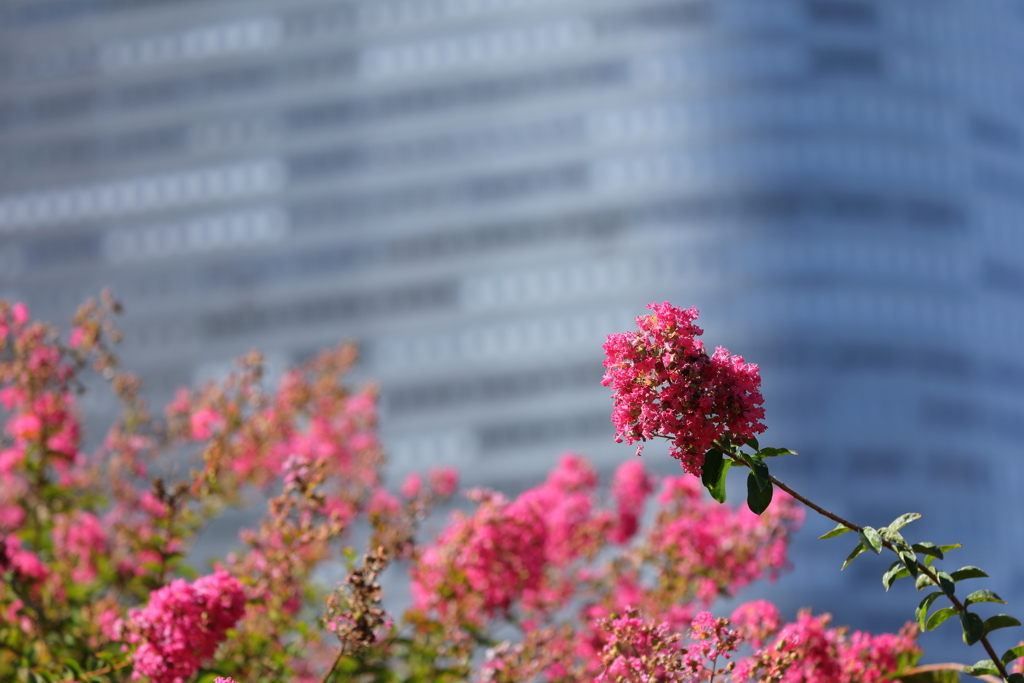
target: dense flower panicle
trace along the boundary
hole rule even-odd
[[[862,632],[847,635],[846,629],[829,628],[830,615],[812,616],[807,611],[799,615],[797,621],[783,626],[776,634],[771,643],[737,665],[735,678],[739,681],[768,677],[786,683],[818,683],[825,681],[840,683],[880,683],[890,679],[905,663],[915,661],[920,652],[915,640],[916,627],[909,623],[897,634],[883,634],[876,636]]]
[[[736,444],[765,431],[759,369],[721,347],[709,356],[698,337],[704,331],[695,325],[697,309],[677,309],[666,302],[647,306],[655,313],[636,318],[639,331],[610,335],[604,346],[606,357],[603,384],[612,388],[614,401],[612,420],[616,428],[616,440],[630,443],[646,441],[660,435],[671,439],[670,454],[679,460],[687,472],[700,475],[705,454],[714,441],[725,436]]]
[[[77,511],[70,514],[60,514],[55,516],[54,525],[54,533],[55,555],[72,567],[71,578],[75,583],[89,583],[97,578],[97,562],[108,553],[108,534],[97,517],[93,513]]]
[[[600,626],[608,633],[607,641],[600,653],[600,672],[594,679],[596,683],[631,683],[635,681],[663,681],[668,682],[694,680],[691,672],[687,670],[682,657],[688,652],[679,643],[681,638],[665,623],[655,623],[644,621],[637,610],[631,608],[621,617],[613,616],[600,622]]]
[[[766,574],[772,579],[787,567],[786,552],[790,535],[801,527],[805,511],[785,492],[777,492],[769,508],[759,517],[744,506],[737,509],[703,500],[704,488],[691,476],[665,477],[658,500],[662,506],[648,534],[648,541],[652,549],[679,568],[677,572],[679,578],[687,578],[698,602],[706,605],[722,593],[732,594]]]
[[[417,608],[477,623],[508,610],[515,600],[532,608],[561,603],[568,588],[563,581],[554,581],[549,570],[567,566],[579,558],[594,553],[601,538],[608,534],[612,520],[608,514],[593,514],[597,472],[582,458],[572,454],[563,456],[544,484],[525,491],[514,502],[495,492],[477,491],[474,495],[480,505],[470,517],[458,512],[434,545],[427,546],[412,571],[412,591]]]
[[[131,610],[126,630],[126,641],[135,645],[133,678],[148,676],[155,683],[181,683],[195,672],[203,662],[211,657],[226,635],[226,631],[237,623],[245,611],[245,597],[242,584],[226,572],[220,571],[189,583],[179,578],[151,594],[149,603],[143,608]]]
[[[749,643],[756,648],[760,648],[767,639],[780,628],[782,622],[777,607],[773,604],[765,600],[756,600],[742,604],[734,610],[730,617],[743,641]]]

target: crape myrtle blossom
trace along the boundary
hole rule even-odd
[[[863,632],[848,633],[845,628],[829,628],[830,615],[813,616],[808,612],[801,612],[796,622],[787,624],[778,630],[769,644],[737,663],[734,677],[735,681],[756,680],[771,680],[783,683],[881,683],[892,678],[892,673],[915,660],[921,654],[915,640],[917,628],[909,622],[898,634],[883,634],[876,636]]]
[[[600,621],[631,607],[658,619],[675,632],[689,628],[697,610],[723,595],[729,595],[761,576],[773,576],[786,568],[785,549],[790,535],[803,519],[803,511],[785,494],[779,495],[762,517],[705,499],[698,481],[687,475],[663,478],[656,514],[644,530],[639,528],[639,514],[659,483],[637,460],[621,465],[612,478],[611,497],[615,510],[600,505],[596,473],[580,456],[564,456],[546,482],[510,500],[495,492],[477,490],[470,495],[478,505],[472,513],[457,512],[437,541],[423,548],[411,571],[414,606],[421,617],[435,619],[453,633],[462,629],[471,634],[493,619],[508,619],[524,630],[522,647],[494,651],[487,669],[492,680],[508,680],[520,665],[543,672],[549,678],[597,676],[607,638]],[[600,548],[611,549],[617,543],[623,549],[608,561],[601,559]],[[523,661],[523,648],[537,650]]]
[[[638,331],[609,335],[604,347],[606,357],[603,384],[612,388],[614,401],[612,420],[616,428],[616,441],[643,442],[660,435],[671,439],[670,455],[680,461],[685,471],[699,476],[706,452],[716,440],[724,437],[736,444],[765,431],[759,369],[719,346],[710,356],[698,338],[704,331],[694,324],[698,314],[695,308],[683,310],[666,303],[647,305],[653,314],[636,317]]]
[[[595,680],[599,683],[631,683],[637,681],[707,681],[714,677],[739,683],[750,681],[773,681],[779,683],[881,683],[919,656],[912,624],[908,624],[900,633],[875,636],[862,632],[847,633],[846,629],[829,628],[830,616],[826,614],[815,617],[806,612],[800,614],[797,621],[781,627],[769,603],[759,601],[742,605],[734,612],[748,618],[759,613],[769,617],[769,622],[758,626],[758,640],[749,641],[747,628],[730,619],[713,617],[709,612],[697,613],[690,626],[687,642],[669,624],[647,620],[635,609],[627,609],[625,616],[605,618],[600,625],[609,635],[601,654],[602,670]],[[754,646],[750,656],[740,656],[740,649],[745,643]],[[761,639],[766,637],[773,638],[766,646]]]
[[[153,592],[145,608],[131,610],[126,627],[125,641],[135,645],[133,678],[147,676],[155,683],[182,683],[194,673],[204,661],[209,659],[226,636],[227,630],[236,624],[245,611],[245,596],[242,584],[226,572],[220,571],[191,583],[178,579]]]

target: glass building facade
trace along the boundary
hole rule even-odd
[[[987,568],[1002,592],[1021,599],[1020,436],[1024,413],[1024,362],[1013,353],[1024,343],[1024,82],[1008,66],[1024,56],[1024,4],[1007,0],[540,0],[8,0],[0,6],[0,294],[26,300],[38,316],[60,320],[105,285],[126,304],[124,362],[142,373],[157,403],[176,387],[221,374],[233,358],[258,345],[276,369],[347,337],[362,345],[360,376],[381,382],[384,433],[397,470],[442,463],[459,465],[468,481],[514,487],[538,479],[563,449],[582,450],[607,469],[633,452],[611,442],[610,399],[600,383],[603,336],[627,329],[652,299],[700,307],[709,345],[722,344],[762,366],[771,441],[802,452],[778,465],[780,475],[864,523],[879,525],[912,508],[927,516],[915,525],[939,542],[965,540],[964,562]],[[860,560],[844,576],[837,571],[847,548],[815,544],[807,533],[796,546],[796,569],[773,593],[788,605],[831,609],[842,623],[893,629],[912,613],[913,589],[882,594],[882,561]],[[86,409],[102,417],[113,408],[94,396]]]

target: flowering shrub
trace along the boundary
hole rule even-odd
[[[697,339],[696,313],[661,304],[639,319],[640,331],[609,338],[606,383],[615,391],[614,421],[622,441],[666,438],[684,473],[656,478],[636,459],[617,467],[606,490],[584,457],[565,454],[542,483],[511,498],[483,488],[467,491],[470,509],[455,512],[437,536],[424,540],[420,525],[436,504],[457,493],[457,474],[444,468],[410,475],[395,493],[385,487],[373,387],[350,391],[342,381],[355,356],[351,347],[328,350],[267,387],[258,354],[251,354],[222,382],[179,392],[160,419],[149,412],[136,379],[119,368],[109,346],[120,336],[110,321],[118,306],[106,296],[81,308],[65,341],[49,326],[32,321],[25,305],[0,302],[0,680],[27,683],[145,681],[168,683],[512,681],[741,681],[875,683],[898,675],[927,680],[911,630],[877,636],[831,628],[827,615],[802,614],[787,624],[767,601],[744,602],[728,619],[706,611],[756,580],[771,580],[787,568],[786,549],[810,502],[769,475],[763,459],[789,451],[759,447],[754,436],[764,431],[758,369],[722,349],[709,356]],[[918,620],[923,628],[958,613],[971,628],[967,604],[999,597],[983,590],[958,603],[950,585],[976,571],[936,572],[930,564],[950,548],[908,543],[897,533],[908,518],[879,530],[840,522],[861,535],[860,550],[890,548],[901,558],[886,575],[887,586],[904,572],[931,580],[940,590],[927,598]],[[184,561],[204,527],[228,508],[263,500],[267,510],[257,526],[241,530],[237,548],[199,573]],[[85,452],[76,398],[89,367],[109,382],[124,411],[94,451]],[[413,605],[397,619],[384,610],[380,575],[388,569],[408,572]],[[734,467],[749,467],[747,506],[723,506],[725,475]],[[342,565],[348,577],[334,588],[318,584],[321,568]],[[932,602],[945,593],[955,605],[927,616]],[[971,670],[984,675],[998,666],[981,662]],[[983,621],[980,641],[999,623]]]

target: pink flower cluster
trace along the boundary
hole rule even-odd
[[[821,681],[840,683],[882,683],[890,679],[899,668],[901,660],[913,661],[920,653],[915,641],[916,627],[909,623],[897,634],[883,634],[875,636],[859,631],[848,636],[845,629],[829,628],[830,614],[815,617],[806,612],[799,615],[797,620],[779,629],[772,643],[737,664],[735,675],[736,681],[757,680],[767,677],[787,683],[817,683]]]
[[[155,683],[181,683],[195,672],[205,660],[209,659],[226,636],[226,631],[236,624],[245,611],[245,596],[242,584],[226,572],[220,571],[202,578],[191,584],[181,579],[177,579],[152,593],[148,604],[144,608],[131,610],[126,630],[126,642],[136,644],[133,678],[148,676]]]
[[[801,614],[797,621],[780,628],[777,610],[770,603],[759,601],[739,606],[731,619],[715,618],[708,612],[701,612],[692,619],[689,642],[684,644],[668,623],[644,620],[636,610],[630,609],[624,617],[613,617],[600,622],[608,634],[607,643],[601,652],[602,670],[596,680],[600,683],[623,683],[635,681],[704,681],[715,676],[727,675],[735,683],[750,681],[777,681],[784,683],[881,683],[892,678],[904,663],[914,661],[920,653],[915,641],[913,625],[909,623],[901,633],[875,636],[861,632],[847,635],[845,629],[829,628],[830,615],[813,617],[808,613]],[[750,642],[756,650],[750,656],[734,660],[740,644]],[[762,648],[764,636],[774,635],[772,642]],[[767,623],[755,624],[750,619],[765,617]]]
[[[765,575],[774,578],[787,566],[786,555],[790,533],[800,528],[805,516],[804,510],[793,498],[781,491],[777,492],[770,507],[759,517],[743,506],[737,509],[710,503],[705,497],[703,488],[694,477],[682,475],[677,477],[666,477],[658,499],[660,510],[648,534],[652,551],[678,568],[678,577],[686,579],[693,594],[701,604],[707,605],[722,593],[734,593]]]
[[[651,624],[642,619],[636,610],[629,609],[623,617],[612,617],[602,622],[602,626],[610,635],[600,654],[603,666],[599,675],[594,679],[595,683],[626,683],[653,680],[669,682],[686,680],[690,678],[681,666],[680,656],[684,651],[679,644],[681,638],[665,623]]]
[[[479,506],[471,516],[457,513],[435,544],[427,547],[412,570],[412,591],[416,607],[422,610],[436,610],[443,618],[452,617],[459,621],[480,624],[487,618],[507,613],[514,602],[521,602],[530,608],[562,603],[566,586],[549,578],[547,570],[566,566],[593,551],[613,526],[610,514],[593,515],[593,500],[598,478],[589,464],[579,456],[569,455],[562,458],[545,483],[527,491],[511,502],[497,492],[480,490],[470,493]]]
[[[662,436],[671,439],[670,454],[681,461],[684,471],[700,475],[706,452],[716,440],[725,436],[738,443],[765,431],[759,369],[719,346],[710,357],[698,337],[704,331],[695,324],[697,309],[682,310],[666,303],[648,305],[654,314],[636,317],[639,331],[610,335],[604,346],[606,357],[603,384],[612,388],[614,401],[612,420],[616,428],[616,440],[632,443]]]

